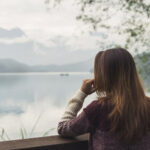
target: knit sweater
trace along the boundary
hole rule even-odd
[[[121,141],[118,141],[114,134],[110,133],[108,130],[110,127],[110,123],[107,119],[108,114],[111,110],[112,109],[106,106],[108,105],[105,105],[101,106],[98,102],[98,100],[93,100],[88,106],[84,108],[82,112],[78,115],[77,114],[82,107],[84,101],[87,96],[83,91],[79,90],[78,90],[74,96],[70,99],[66,107],[65,111],[60,120],[58,124],[57,130],[60,135],[64,137],[73,137],[86,133],[90,133],[90,135],[88,143],[88,150],[150,150],[150,135],[143,137],[143,139],[137,144],[124,145]]]

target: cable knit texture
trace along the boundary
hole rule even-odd
[[[98,102],[98,100],[93,100],[89,105],[85,107],[81,113],[77,116],[77,114],[82,107],[84,101],[87,96],[83,91],[79,90],[78,90],[75,95],[71,98],[66,107],[65,111],[60,120],[57,127],[58,133],[59,134],[63,137],[73,137],[86,133],[90,133],[90,135],[88,145],[88,150],[150,150],[150,135],[145,136],[138,144],[126,145],[116,139],[115,135],[109,132],[110,124],[109,120],[107,119],[108,113],[113,109],[105,105],[101,106]]]
[[[76,93],[71,99],[68,103],[66,107],[65,112],[62,117],[60,121],[63,122],[61,121],[66,121],[74,118],[82,107],[85,97],[86,99],[87,94],[86,94],[80,90],[79,89]]]

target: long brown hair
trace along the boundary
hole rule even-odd
[[[122,141],[126,144],[136,143],[145,135],[150,131],[150,99],[145,94],[143,86],[139,77],[137,73],[136,66],[133,58],[130,53],[126,50],[122,48],[115,48],[113,49],[109,49],[104,51],[100,51],[95,58],[94,69],[94,73],[96,92],[99,96],[101,92],[106,92],[106,98],[99,98],[99,102],[110,100],[113,107],[112,111],[108,114],[108,118],[112,121],[111,122],[110,132],[114,132],[118,139]]]

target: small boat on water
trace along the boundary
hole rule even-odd
[[[69,76],[69,73],[60,73],[60,76]]]

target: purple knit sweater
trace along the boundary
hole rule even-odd
[[[61,136],[68,137],[72,137],[80,135],[86,133],[90,133],[90,135],[88,145],[88,150],[150,150],[150,136],[145,136],[138,144],[126,145],[122,144],[122,142],[117,140],[115,136],[116,135],[111,134],[108,130],[110,127],[110,123],[107,119],[108,113],[110,112],[111,108],[107,107],[107,105],[102,106],[96,102],[98,102],[98,100],[93,101],[86,107],[83,110],[78,116],[71,114],[68,110],[69,105],[71,105],[70,110],[74,108],[76,108],[76,112],[78,112],[80,108],[75,107],[71,106],[72,100],[76,105],[81,99],[83,100],[78,106],[78,107],[82,107],[82,102],[85,100],[83,99],[87,96],[81,96],[81,90],[79,95],[79,92],[75,97],[71,99],[62,118],[62,119],[58,124],[58,132]],[[69,118],[69,113],[70,115],[74,117],[70,118],[72,117]],[[67,118],[66,120],[64,119]]]

